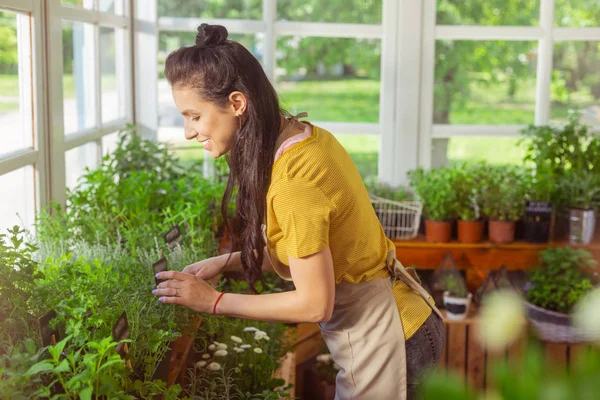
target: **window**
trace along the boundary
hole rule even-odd
[[[534,26],[539,24],[540,0],[471,0],[467,1],[463,0],[437,0],[437,25],[473,25],[496,26]]]
[[[82,7],[88,9],[93,9],[94,7],[94,0],[61,0],[62,4],[75,6]]]
[[[374,135],[335,134],[336,138],[349,154],[363,179],[369,177],[378,175],[378,164],[380,144],[380,136]]]
[[[277,0],[277,8],[278,18],[282,20],[308,22],[345,23],[378,24],[382,23],[382,0],[331,0],[327,1],[317,0]]]
[[[98,155],[98,146],[94,141],[81,146],[67,151],[65,155],[66,183],[67,188],[74,189],[77,185],[79,179],[86,174],[86,169],[93,169],[98,166],[99,162]]]
[[[188,18],[192,16],[196,18],[219,18],[242,19],[262,19],[262,8],[263,0],[240,0],[232,2],[225,2],[221,0],[187,1],[158,0],[158,16]]]
[[[600,41],[595,42],[587,41],[579,41],[577,42],[556,42],[554,49],[554,69],[552,74],[551,91],[551,123],[566,123],[570,110],[581,113],[581,121],[589,125],[600,125]]]
[[[124,99],[122,93],[125,83],[123,78],[122,69],[118,69],[117,58],[119,56],[116,38],[117,31],[112,28],[100,27],[99,39],[100,41],[100,62],[101,82],[102,104],[102,122],[106,123],[125,116],[125,108]]]
[[[600,3],[596,0],[555,0],[555,24],[560,27],[576,27],[583,28],[588,27],[597,28],[600,24]]]
[[[0,176],[0,232],[15,225],[22,226],[31,230],[35,220],[36,187],[35,171],[33,165],[28,166],[12,171]]]
[[[102,145],[102,153],[103,157],[111,154],[116,150],[119,139],[119,132],[115,132],[110,134],[109,134],[102,137],[101,141]]]
[[[533,123],[535,114],[537,42],[505,41],[436,41],[436,54],[433,121],[437,124],[519,125]]]
[[[277,53],[276,87],[283,105],[293,114],[306,111],[311,121],[377,123],[379,119],[381,41],[376,39],[359,39],[286,36],[278,38]]]
[[[30,79],[31,71],[28,42],[29,22],[28,16],[0,10],[0,127],[0,140],[2,144],[0,148],[0,156],[22,149],[30,148],[34,146],[33,140],[31,83]]]
[[[67,135],[97,126],[96,115],[97,107],[95,93],[96,67],[94,63],[89,61],[95,59],[95,27],[90,24],[77,22],[63,21],[63,98],[64,130]]]

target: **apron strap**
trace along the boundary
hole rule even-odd
[[[387,259],[387,267],[394,281],[397,279],[403,282],[423,298],[429,306],[439,317],[443,319],[442,314],[436,306],[428,292],[420,285],[420,281],[414,268],[406,268],[395,258],[395,250],[391,250],[388,254]]]

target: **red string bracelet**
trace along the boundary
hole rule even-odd
[[[216,308],[218,303],[225,293],[226,292],[221,292],[217,298],[214,305],[213,310],[213,315],[216,315]]]

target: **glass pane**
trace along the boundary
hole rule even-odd
[[[123,88],[123,84],[120,80],[122,74],[119,74],[117,70],[116,57],[117,49],[115,37],[115,29],[111,28],[101,27],[99,36],[100,44],[100,58],[101,80],[102,106],[102,121],[103,123],[115,120],[125,115],[124,107],[121,97],[118,90]]]
[[[568,27],[600,27],[600,2],[597,0],[555,0],[555,20],[557,26]]]
[[[66,187],[72,190],[77,186],[77,182],[79,178],[86,174],[86,168],[93,169],[97,167],[99,163],[98,156],[98,150],[97,145],[94,141],[68,151],[65,153],[66,176]]]
[[[524,146],[519,145],[521,138],[503,137],[454,137],[450,139],[433,139],[433,152],[434,156],[446,154],[449,162],[458,161],[486,161],[492,164],[501,165],[501,164],[522,165],[525,154]]]
[[[32,101],[31,96],[30,67],[26,61],[27,54],[30,50],[30,42],[27,37],[29,23],[27,17],[9,12],[0,11],[0,144],[0,155],[10,153],[20,149],[33,147],[32,115],[31,110]]]
[[[104,156],[112,154],[116,149],[119,137],[119,132],[115,132],[110,134],[109,134],[102,137],[102,155]]]
[[[27,166],[0,176],[0,230],[2,231],[15,225],[23,226],[31,230],[35,219],[36,190],[34,166]]]
[[[82,7],[89,9],[93,9],[94,7],[94,0],[61,0],[61,3],[64,4]]]
[[[532,26],[539,25],[540,0],[437,0],[437,25],[457,25],[510,26]]]
[[[570,109],[581,112],[581,121],[590,125],[600,125],[600,42],[589,42],[578,41],[576,42],[556,42],[554,52],[554,70],[552,75],[551,94],[552,98],[551,107],[551,122],[558,123],[563,123],[567,121]]]
[[[164,17],[162,16],[188,18],[192,16],[196,18],[220,18],[243,19],[262,19],[262,12],[263,0],[237,0],[233,1],[213,0],[205,0],[201,1],[195,0],[182,0],[178,1],[168,0],[158,0],[158,17]]]
[[[306,38],[286,36],[278,39],[276,52],[277,56],[276,85],[283,107],[292,113],[308,112],[310,121],[378,123],[379,117],[381,39]]]
[[[499,41],[437,41],[434,95],[434,124],[479,124],[486,125],[509,124],[528,124],[534,122],[535,102],[537,47],[537,42]]]
[[[173,100],[171,89],[164,75],[164,66],[167,56],[173,51],[184,45],[189,45],[195,43],[195,38],[196,34],[192,32],[179,33],[175,32],[159,32],[159,52],[158,56],[159,64],[158,68],[159,72],[158,86],[159,108],[159,126],[174,127],[183,127],[183,118],[177,109]],[[229,39],[240,43],[250,50],[253,55],[262,63],[263,43],[263,35],[245,34],[230,34]],[[170,141],[172,139],[176,141],[184,141],[183,130],[179,128],[174,135],[174,131],[170,130],[167,137],[164,137],[164,141]],[[161,137],[161,131],[159,128],[159,140],[163,141],[163,137]]]
[[[380,24],[382,21],[382,0],[331,0],[327,1],[319,0],[277,0],[277,14],[280,20],[311,22],[347,23]]]
[[[363,179],[368,177],[377,176],[378,172],[378,160],[380,144],[380,137],[375,135],[362,135],[340,134],[335,134],[336,139],[339,141],[349,154],[353,160],[359,172]]]
[[[63,21],[63,68],[64,124],[65,134],[77,132],[92,127],[96,124],[95,116],[96,111],[95,92],[96,69],[94,63],[89,61],[95,59],[94,48],[94,26],[89,24]]]

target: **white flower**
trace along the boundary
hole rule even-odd
[[[206,361],[198,361],[195,365],[196,368],[199,369],[204,367],[208,364],[207,363]]]
[[[258,330],[258,331],[254,333],[259,334],[261,335],[264,336],[268,335],[266,333],[266,332]]]
[[[254,352],[258,354],[262,354],[263,353],[262,349],[258,348],[254,348]]]
[[[212,371],[217,371],[221,369],[221,365],[220,364],[216,362],[211,362],[213,363],[209,364],[207,368]]]
[[[235,368],[234,371],[239,374],[240,372],[241,374],[241,369],[239,368]]]
[[[217,347],[220,343],[221,342],[214,341],[213,344],[215,344]]]
[[[239,353],[243,353],[245,350],[241,348],[235,347],[234,350],[235,352],[239,354]]]
[[[600,289],[594,289],[583,297],[575,306],[573,318],[573,323],[584,331],[587,339],[600,343]]]
[[[205,359],[205,360],[210,358],[211,357],[210,354],[206,353],[207,354],[203,354],[202,358]]]
[[[222,350],[227,350],[228,346],[225,344],[221,344],[221,343],[217,345],[217,349]]]
[[[336,370],[340,370],[341,367],[335,363],[333,363],[333,368]]]
[[[244,344],[240,346],[240,348],[245,350],[246,349],[250,349],[252,346],[248,344]]]
[[[251,327],[247,327],[242,331],[247,332],[257,332],[258,330],[257,328]]]
[[[490,350],[495,351],[501,350],[519,338],[525,325],[525,313],[524,304],[520,296],[511,290],[499,290],[489,294],[484,300],[480,314],[480,318],[477,327],[479,332],[479,336],[482,341]]]
[[[267,335],[265,335],[261,333],[257,332],[255,335],[254,339],[257,341],[259,341],[263,339]]]
[[[271,340],[270,339],[270,337],[265,335],[263,339],[267,341]]]
[[[222,357],[227,356],[228,352],[225,350],[220,349],[222,350],[217,350],[214,354],[215,357]]]
[[[231,340],[234,342],[240,344],[238,343],[243,343],[243,340],[240,338],[236,336],[231,336]]]
[[[326,364],[330,362],[331,358],[331,355],[329,354],[321,354],[316,357],[317,362],[319,362],[326,363]]]
[[[209,344],[208,350],[211,351],[215,351],[217,349],[216,345],[212,344],[210,346]]]

